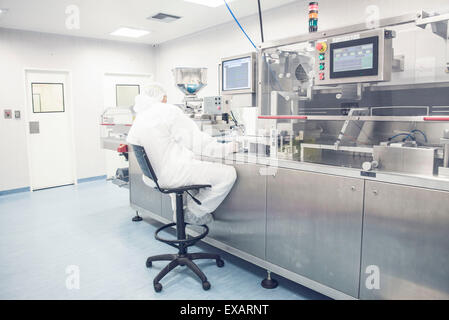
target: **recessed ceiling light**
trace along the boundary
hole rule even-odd
[[[115,36],[117,36],[135,38],[139,38],[146,35],[150,33],[150,31],[126,27],[122,27],[109,34]]]
[[[6,14],[8,11],[8,9],[2,8],[0,8],[0,14]]]
[[[218,6],[224,5],[224,1],[222,0],[184,0],[184,1],[202,5],[210,7],[220,7]],[[235,1],[233,0],[227,0],[228,3]]]

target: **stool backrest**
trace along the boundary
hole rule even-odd
[[[152,167],[144,147],[136,145],[131,145],[135,154],[138,163],[144,175],[154,181],[158,189],[160,189],[157,181],[158,181],[157,177]]]

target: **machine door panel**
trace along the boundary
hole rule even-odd
[[[210,230],[209,237],[250,254],[263,259],[265,258],[266,211],[266,177],[260,175],[259,169],[263,167],[252,164],[237,163],[233,165],[237,172],[237,180],[233,188],[227,197],[214,213],[215,221],[209,225]]]
[[[445,192],[419,188],[367,181],[366,186],[365,214],[364,223],[362,259],[362,273],[360,289],[360,298],[365,299],[449,299],[449,193]],[[374,282],[372,278],[373,270],[372,266],[378,267],[379,275],[378,289],[372,286]]]
[[[284,169],[278,169],[275,176],[268,176],[267,181],[267,260],[286,269],[357,298],[359,279],[364,184],[363,180],[348,178]]]
[[[142,172],[138,164],[133,152],[129,152],[129,163],[130,199],[131,203],[151,212],[155,214],[161,215],[161,193],[157,190],[150,187],[145,184],[142,179]]]

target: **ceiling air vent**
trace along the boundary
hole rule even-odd
[[[156,20],[162,22],[169,23],[180,19],[181,17],[173,15],[163,13],[159,13],[155,15],[147,18],[147,19],[152,20]]]

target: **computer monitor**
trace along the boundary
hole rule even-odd
[[[254,88],[255,60],[255,56],[256,55],[252,54],[245,55],[231,58],[222,59],[221,70],[221,90],[223,94],[251,93],[255,92]]]

